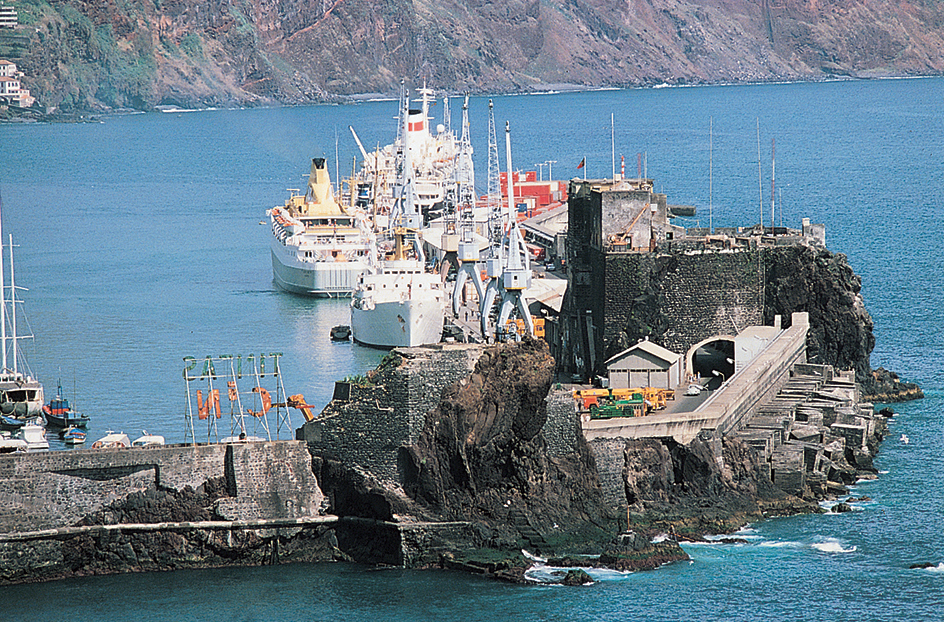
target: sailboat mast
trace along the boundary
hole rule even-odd
[[[616,176],[615,173],[615,130],[614,113],[611,113],[611,150],[612,172],[612,177],[614,180]]]
[[[763,202],[762,187],[761,151],[760,143],[759,120],[759,116],[757,119],[757,140],[758,174],[759,191],[760,213],[760,220],[761,234],[763,234],[764,208]]]
[[[10,265],[10,288],[11,294],[10,298],[11,304],[11,327],[12,333],[11,337],[13,370],[14,374],[18,374],[17,361],[17,338],[16,315],[16,301],[13,258],[13,250],[12,233],[9,237]]]
[[[2,342],[2,363],[0,363],[0,372],[5,372],[7,368],[7,348],[6,325],[6,303],[2,249],[2,217],[0,217],[0,342]],[[0,209],[2,209],[2,199],[0,199]]]
[[[713,182],[713,117],[709,117],[709,122],[709,234],[713,234],[713,190],[712,186]]]

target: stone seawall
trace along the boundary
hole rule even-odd
[[[256,563],[278,560],[283,550],[287,559],[333,559],[336,541],[330,533],[333,518],[322,514],[324,496],[311,469],[311,457],[305,444],[295,440],[241,444],[177,445],[152,448],[85,450],[2,455],[0,464],[0,583],[40,580],[83,574]]]
[[[0,455],[0,534],[71,526],[84,516],[95,513],[135,492],[142,492],[150,488],[180,490],[188,487],[196,489],[210,479],[226,477],[227,495],[219,500],[215,509],[219,519],[240,520],[271,518],[295,518],[318,515],[323,496],[310,469],[310,458],[303,443],[295,441],[240,444],[182,445],[134,449],[81,450]]]

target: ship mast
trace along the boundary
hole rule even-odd
[[[9,237],[10,267],[10,287],[11,317],[11,329],[12,333],[11,338],[13,371],[14,375],[18,374],[17,357],[18,359],[17,346],[16,306],[16,291],[14,275],[12,233]]]
[[[0,214],[0,342],[2,342],[2,368],[0,372],[6,372],[8,368],[7,363],[7,347],[6,324],[6,302],[3,264],[2,255],[2,214]],[[2,197],[0,197],[0,212],[2,212]]]

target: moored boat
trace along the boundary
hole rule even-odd
[[[441,340],[444,322],[446,301],[444,286],[439,274],[426,272],[422,260],[405,258],[402,254],[397,258],[383,261],[377,272],[362,275],[353,295],[351,310],[351,329],[354,340],[361,344],[378,347],[409,347],[437,343]]]
[[[9,431],[0,432],[0,453],[26,452],[27,446],[25,441],[19,438],[14,438]]]
[[[330,339],[337,341],[345,341],[349,340],[351,333],[351,329],[349,325],[338,325],[330,328]]]
[[[34,418],[23,426],[14,434],[14,438],[18,438],[22,440],[26,443],[26,451],[37,451],[49,449],[49,444],[45,434],[45,427],[39,423],[42,418]]]
[[[350,296],[359,275],[367,268],[371,242],[369,226],[362,217],[338,203],[335,198],[325,159],[316,157],[312,162],[306,195],[293,194],[283,206],[273,208],[268,211],[271,227],[271,252],[274,280],[281,289],[295,293],[325,297],[343,297]]]
[[[33,336],[18,334],[17,321],[17,305],[20,301],[16,297],[17,287],[14,280],[12,235],[9,241],[9,266],[4,266],[3,253],[0,251],[0,349],[2,353],[0,364],[0,415],[17,419],[28,419],[41,414],[44,400],[43,386],[28,373],[28,367],[18,346],[18,342]],[[2,250],[2,218],[0,218],[0,250]],[[7,268],[9,272],[9,287],[5,282]],[[7,332],[8,321],[11,329],[10,333]],[[2,210],[2,199],[0,199],[0,210]],[[27,372],[21,371],[21,365]],[[7,308],[9,302],[9,314]]]
[[[127,434],[120,432],[116,433],[112,431],[106,431],[106,436],[94,442],[91,447],[94,449],[121,448],[127,448],[131,446],[131,442]]]
[[[64,443],[71,445],[84,444],[87,438],[87,433],[79,428],[74,426],[69,427],[64,429],[62,435]]]
[[[395,142],[368,154],[357,138],[357,142],[363,157],[363,165],[351,181],[352,190],[362,207],[372,206],[380,213],[389,213],[396,201],[396,187],[399,181],[398,172],[398,160],[403,157],[403,150],[408,148],[416,194],[415,199],[418,211],[426,223],[442,215],[449,186],[454,180],[459,143],[450,128],[448,116],[448,106],[444,106],[444,118],[433,133],[430,127],[429,107],[433,100],[433,91],[424,87],[420,91],[419,108],[410,107],[409,95],[405,93],[401,96],[401,123],[399,135],[402,143]]]
[[[165,445],[165,440],[163,436],[149,434],[146,429],[142,431],[142,436],[136,439],[132,443],[132,447],[138,448],[142,447],[161,446]]]
[[[49,403],[43,406],[43,414],[49,426],[61,428],[67,428],[71,426],[82,427],[86,427],[89,421],[89,417],[74,410],[71,405],[68,399],[62,395],[61,386],[61,381],[57,387],[57,393],[55,397],[51,399]]]

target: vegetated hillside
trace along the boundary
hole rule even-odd
[[[22,30],[30,33],[30,45],[16,61],[27,74],[26,84],[44,105],[74,110],[126,107],[145,108],[161,104],[194,105],[300,103],[366,93],[394,93],[400,80],[455,92],[541,90],[567,83],[591,87],[653,84],[818,79],[831,76],[927,75],[944,73],[944,3],[928,0],[899,3],[875,0],[320,0],[17,0]]]

